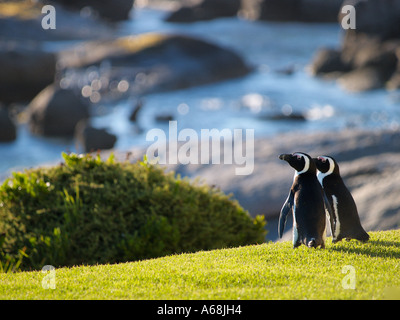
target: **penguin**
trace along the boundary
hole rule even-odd
[[[322,188],[317,179],[316,172],[317,171],[315,163],[309,155],[301,152],[296,152],[292,154],[280,154],[279,159],[286,161],[289,165],[295,169],[294,179],[288,196],[280,212],[278,232],[280,239],[282,237],[288,213],[291,211],[293,216],[293,248],[296,248],[302,244],[315,248],[320,247],[325,249],[326,225],[326,221],[325,208]]]
[[[363,228],[360,221],[356,204],[350,192],[344,183],[340,175],[339,166],[335,159],[329,156],[320,156],[313,159],[317,168],[317,178],[322,187],[332,209],[331,223],[332,237],[332,242],[334,243],[344,239],[348,240],[352,239],[356,239],[360,241],[365,242],[369,240],[369,235]]]

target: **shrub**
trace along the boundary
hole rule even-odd
[[[106,161],[89,155],[63,154],[65,162],[55,167],[33,169],[27,170],[23,173],[13,173],[12,177],[5,181],[0,188],[0,234],[5,233],[1,257],[8,257],[8,261],[16,261],[19,265],[22,251],[24,256],[21,266],[21,270],[39,269],[48,264],[58,267],[82,264],[113,263],[157,257],[169,254],[252,244],[263,242],[265,236],[264,217],[260,216],[253,219],[237,202],[217,189],[181,178],[173,173],[167,173],[160,167],[148,164],[145,160],[137,163],[121,162],[115,161],[113,155]]]

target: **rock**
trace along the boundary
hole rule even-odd
[[[349,70],[350,68],[348,64],[344,63],[341,57],[341,53],[339,50],[324,48],[318,51],[313,59],[312,63],[310,66],[310,70],[313,75],[321,75],[333,72],[344,72]]]
[[[348,73],[339,77],[338,81],[343,88],[349,91],[366,91],[385,87],[386,83],[392,76],[397,67],[398,61],[396,51],[400,46],[398,41],[382,41],[376,38],[363,35],[357,36],[348,33],[345,38],[341,55],[342,59],[350,65],[352,70]]]
[[[160,114],[155,116],[155,120],[158,122],[167,122],[172,121],[174,120],[174,116],[169,114]]]
[[[74,133],[75,127],[80,120],[89,118],[89,105],[87,101],[80,97],[72,90],[59,88],[55,85],[50,85],[37,95],[28,106],[29,120],[30,129],[33,133],[46,136],[59,136],[72,137]]]
[[[29,101],[43,89],[54,81],[56,66],[56,58],[54,54],[42,51],[40,48],[23,45],[9,45],[0,43],[0,101],[7,104],[14,102],[24,102]]]
[[[392,76],[397,68],[398,60],[395,52],[397,48],[395,44],[391,43],[377,43],[373,42],[368,44],[357,42],[344,46],[339,58],[333,50],[328,53],[319,52],[311,65],[311,70],[313,74],[318,75],[326,74],[326,72],[334,73],[338,77],[338,82],[345,90],[357,92],[383,88]]]
[[[280,74],[289,76],[294,74],[297,70],[296,66],[294,65],[291,65],[280,68],[274,71]]]
[[[17,133],[16,126],[11,118],[7,109],[1,106],[0,107],[0,142],[10,142],[15,140],[17,135]]]
[[[281,121],[306,121],[306,119],[304,115],[300,113],[293,112],[287,113],[279,112],[281,113],[277,113],[261,115],[259,117],[260,120]]]
[[[400,69],[399,71],[400,64],[392,76],[386,83],[386,89],[391,90],[396,90],[400,89]]]
[[[362,160],[361,165],[366,166],[366,173],[347,179],[348,186],[350,187],[357,204],[359,213],[362,219],[363,225],[370,230],[385,230],[398,228],[400,219],[400,205],[396,195],[400,193],[400,188],[398,182],[400,178],[400,171],[398,168],[399,155],[395,153],[378,155],[367,157]],[[353,169],[358,163],[352,163],[348,166]],[[345,165],[346,171],[350,171]]]
[[[241,0],[203,0],[195,5],[187,6],[183,6],[169,15],[166,19],[166,21],[171,22],[175,22],[186,23],[190,22],[206,20],[210,20],[222,17],[227,17],[236,16],[241,6]]]
[[[386,89],[391,90],[396,90],[400,89],[400,72],[398,71],[396,71],[391,78],[387,81],[386,85]]]
[[[400,46],[400,40],[381,41],[376,38],[372,38],[364,35],[354,36],[351,34],[347,34],[343,41],[341,56],[343,62],[350,65],[353,69],[357,68],[361,68],[365,66],[374,66],[379,68],[383,71],[390,75],[397,65],[398,57],[397,59],[396,51]]]
[[[100,17],[110,21],[115,22],[129,19],[130,10],[133,8],[134,0],[52,0],[46,2],[53,3],[57,3],[62,5],[68,8],[81,11],[80,10],[86,7],[89,7],[93,9],[98,13]]]
[[[103,150],[112,149],[116,143],[117,139],[116,135],[110,133],[105,129],[101,129],[95,128],[87,124],[86,119],[77,124],[75,132],[75,137],[78,142],[83,148],[87,152],[94,152],[98,150]]]
[[[118,82],[124,79],[126,89],[136,96],[147,93],[179,89],[220,81],[242,76],[250,72],[251,68],[235,53],[227,49],[219,47],[206,41],[185,36],[149,33],[136,36],[118,38],[114,40],[89,42],[72,49],[60,53],[60,62],[65,68],[64,73],[70,69],[85,71],[89,66],[98,67],[103,63],[108,63],[107,76],[111,75],[110,84],[114,81]],[[101,67],[97,70],[101,73]]]
[[[337,81],[341,87],[345,90],[352,92],[358,92],[367,91],[384,87],[387,79],[380,71],[378,68],[372,67],[365,67],[356,69],[339,77]]]
[[[247,18],[254,20],[281,21],[321,22],[336,22],[338,14],[343,0],[328,0],[324,1],[316,0],[242,0],[242,5],[241,14]]]

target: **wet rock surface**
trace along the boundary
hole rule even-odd
[[[117,137],[113,134],[108,132],[105,128],[95,128],[88,124],[86,120],[83,120],[77,124],[75,128],[75,137],[77,141],[80,145],[83,150],[81,150],[85,153],[95,152],[99,150],[103,150],[112,149],[117,141]]]
[[[240,57],[232,51],[203,40],[179,35],[167,35],[152,33],[136,36],[124,37],[113,40],[84,43],[77,47],[60,53],[59,60],[66,71],[73,69],[79,73],[79,69],[85,70],[91,66],[98,67],[100,73],[104,72],[113,80],[119,81],[125,79],[128,83],[127,93],[140,94],[180,89],[229,79],[246,75],[252,70]]]
[[[74,133],[75,127],[79,121],[89,118],[89,105],[87,101],[83,99],[80,95],[72,90],[59,88],[55,85],[51,85],[44,89],[27,107],[27,112],[29,115],[29,124],[31,132],[40,135],[54,137],[72,137]]]

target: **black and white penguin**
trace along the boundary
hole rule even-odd
[[[345,238],[346,240],[355,239],[362,241],[369,241],[369,236],[368,234],[361,225],[356,204],[350,192],[341,178],[338,164],[335,159],[329,156],[320,156],[313,159],[317,167],[317,177],[322,187],[331,207],[333,215],[331,218],[332,242],[340,241]]]
[[[281,154],[278,158],[289,163],[289,165],[295,169],[295,173],[293,183],[288,196],[281,210],[279,220],[279,237],[281,238],[283,233],[288,213],[291,211],[293,216],[293,249],[303,244],[309,247],[318,247],[325,248],[326,224],[326,218],[324,205],[323,192],[322,188],[317,179],[316,174],[316,165],[310,156],[304,153],[297,152],[292,154]]]

